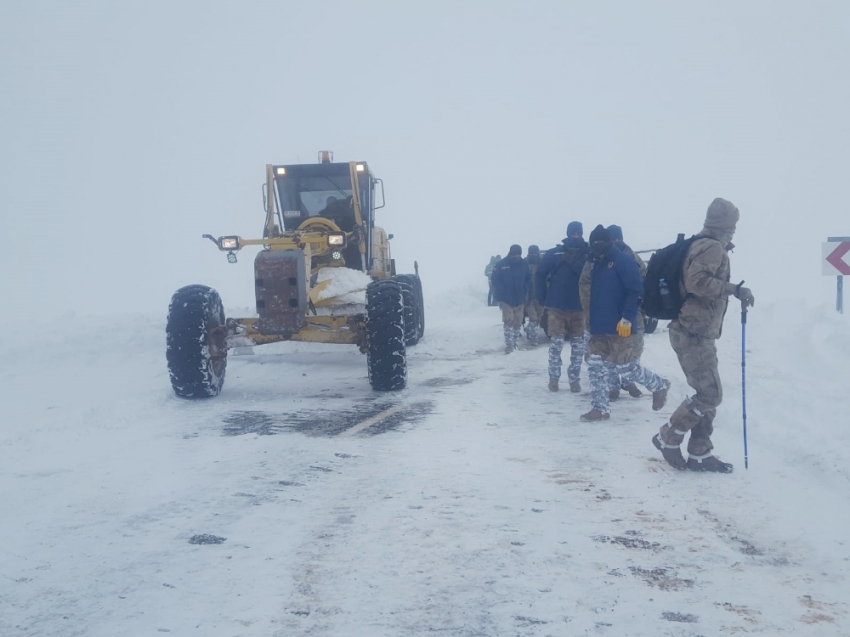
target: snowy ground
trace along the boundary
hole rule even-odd
[[[395,395],[369,391],[364,358],[352,347],[285,344],[256,349],[256,355],[230,357],[223,395],[206,402],[186,402],[171,394],[164,359],[164,317],[62,318],[50,326],[18,325],[0,339],[3,417],[0,444],[0,635],[57,637],[173,634],[213,636],[577,636],[850,635],[850,402],[847,390],[850,354],[848,319],[833,312],[759,303],[750,315],[748,342],[749,471],[742,466],[739,317],[730,312],[719,351],[727,395],[717,417],[717,455],[737,466],[732,476],[675,473],[661,462],[649,439],[687,391],[665,332],[647,337],[646,365],[674,380],[669,403],[661,413],[651,412],[649,399],[621,398],[606,424],[582,424],[577,417],[589,408],[588,396],[546,391],[546,348],[503,355],[498,310],[485,307],[479,290],[462,290],[451,297],[429,299],[426,338],[409,352],[410,388]],[[195,543],[204,535],[226,539],[219,544]]]

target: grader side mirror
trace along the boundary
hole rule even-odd
[[[373,210],[377,210],[382,208],[386,205],[385,201],[384,186],[382,179],[373,179],[373,185],[379,185],[380,187],[381,201],[380,205],[374,205]]]

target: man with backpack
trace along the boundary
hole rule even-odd
[[[492,275],[495,298],[502,312],[505,346],[505,353],[510,355],[517,347],[517,343],[523,321],[524,304],[528,293],[531,288],[531,277],[528,265],[523,259],[521,246],[515,244],[510,247],[508,256],[495,264]]]
[[[588,372],[590,377],[592,409],[581,416],[581,421],[594,422],[609,419],[611,380],[616,378],[618,385],[621,378],[628,384],[640,382],[653,392],[653,409],[657,411],[665,405],[670,382],[636,363],[641,342],[637,333],[632,331],[638,318],[638,309],[643,289],[640,271],[635,260],[615,247],[607,229],[599,224],[590,235],[591,260],[582,273],[582,301],[588,311],[590,339],[587,345]]]
[[[548,355],[549,389],[558,392],[562,363],[561,355],[566,339],[570,341],[571,353],[568,374],[571,393],[581,392],[580,379],[581,362],[585,352],[585,319],[579,295],[579,279],[589,251],[588,245],[583,239],[583,226],[579,221],[568,223],[567,236],[560,245],[546,252],[542,259],[535,276],[535,291],[538,301],[545,307],[548,322],[547,331],[551,339]]]
[[[729,296],[739,299],[743,308],[754,304],[754,297],[748,288],[730,283],[730,264],[727,252],[734,247],[731,242],[739,216],[739,210],[728,201],[717,197],[709,206],[703,230],[687,241],[682,240],[656,253],[650,260],[646,281],[645,311],[651,315],[675,313],[669,328],[670,341],[689,384],[696,392],[694,396],[686,398],[652,440],[655,447],[661,451],[666,461],[676,469],[732,473],[733,466],[718,459],[712,454],[713,446],[710,438],[717,409],[722,400],[722,386],[718,371],[716,340],[720,337]],[[688,443],[689,458],[686,462],[679,447],[689,431],[690,435]]]

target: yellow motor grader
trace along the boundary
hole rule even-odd
[[[417,263],[414,274],[399,275],[395,271],[387,233],[375,224],[375,210],[384,206],[383,181],[374,177],[365,162],[334,163],[330,151],[321,151],[317,164],[267,165],[264,192],[266,217],[261,239],[245,239],[239,236],[202,236],[213,241],[231,263],[236,263],[238,252],[249,245],[261,247],[253,262],[257,317],[226,318],[218,291],[200,284],[180,288],[171,299],[166,327],[168,368],[174,393],[181,398],[204,398],[218,395],[223,387],[228,349],[284,341],[300,341],[357,345],[366,356],[369,380],[372,388],[381,392],[404,389],[407,377],[406,347],[416,344],[424,334],[424,301]]]

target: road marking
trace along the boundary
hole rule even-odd
[[[365,420],[350,428],[339,433],[337,437],[346,437],[354,435],[372,426],[373,425],[386,419],[390,416],[406,408],[408,406],[404,404],[398,404]]]

